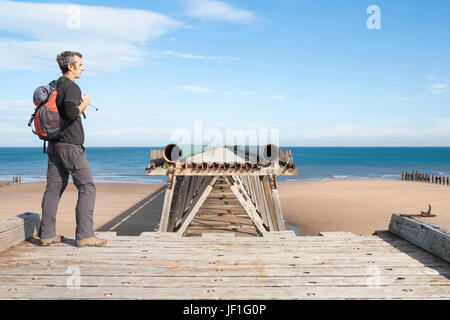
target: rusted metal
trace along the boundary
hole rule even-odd
[[[427,212],[421,211],[421,213],[419,214],[401,214],[401,216],[406,217],[423,217],[421,218],[430,217],[434,217],[437,215],[431,214],[431,206],[429,203],[429,208]]]
[[[175,174],[174,176],[174,172],[173,168],[171,171],[169,168],[168,178],[166,188],[167,190],[171,190],[172,188],[172,183],[173,185]]]
[[[270,188],[273,190],[277,188],[277,186],[275,176],[271,176],[273,175],[269,176],[269,180]]]

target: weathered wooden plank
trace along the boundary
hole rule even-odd
[[[284,240],[287,242],[299,243],[299,245],[303,245],[305,243],[315,243],[322,244],[331,243],[341,244],[358,243],[385,243],[385,240],[377,236],[359,236],[352,238],[335,237],[311,236],[304,236],[300,237],[290,237]],[[150,240],[146,239],[141,237],[131,236],[116,236],[113,241],[138,242],[146,242]],[[256,243],[261,242],[272,242],[275,240],[262,237],[251,237],[249,238],[245,238],[233,239],[233,241]],[[194,238],[184,239],[174,238],[166,241],[195,242],[200,242],[205,241],[200,238]],[[389,244],[401,243],[401,244],[409,242],[404,239],[397,236],[393,240],[389,240]],[[161,235],[166,234],[163,232],[149,232],[145,234],[150,237],[154,234],[155,239]]]
[[[40,224],[40,214],[35,213],[31,212],[27,212],[8,219],[4,220],[0,222],[0,251],[7,249],[21,242],[34,236],[38,232]]]
[[[407,240],[423,249],[436,255],[450,263],[450,231],[443,227],[433,224],[429,221],[422,221],[422,219],[404,217],[399,214],[393,214],[389,226],[389,231]]]
[[[135,260],[83,260],[72,258],[68,259],[33,261],[25,259],[21,262],[17,259],[6,262],[0,262],[0,275],[31,274],[45,274],[49,272],[55,273],[60,272],[64,273],[69,266],[77,266],[82,268],[84,274],[97,275],[104,271],[109,274],[111,268],[115,270],[115,274],[124,275],[137,273],[143,276],[154,275],[175,274],[189,276],[214,275],[219,273],[239,277],[255,274],[269,276],[292,276],[307,275],[328,276],[361,274],[360,270],[365,269],[365,273],[376,271],[383,275],[403,275],[407,274],[422,275],[440,275],[450,278],[450,270],[448,265],[441,260],[434,259],[402,261],[387,260],[383,261],[361,261],[348,259],[344,261],[337,260],[325,261],[301,261],[297,260],[275,261],[254,261],[208,260],[199,261],[195,260],[184,261],[180,260],[154,260],[143,259],[139,261]],[[178,270],[183,267],[187,269]]]
[[[209,238],[207,239],[214,238],[220,238],[224,237],[229,238],[229,237],[234,238],[235,236],[235,234],[233,233],[210,233],[204,232],[206,233],[202,233],[202,237],[205,238]]]
[[[166,288],[124,287],[105,286],[99,287],[83,287],[82,290],[70,289],[66,287],[40,286],[25,286],[17,288],[10,285],[0,285],[0,298],[5,299],[106,299],[233,299],[322,299],[354,299],[362,297],[366,299],[412,299],[416,298],[425,299],[448,299],[450,295],[450,287],[443,285],[432,286],[428,285],[378,286],[314,286],[262,287],[192,287],[182,290],[178,288]]]
[[[366,276],[375,272],[381,275],[441,275],[449,278],[450,272],[448,265],[443,266],[442,263],[430,263],[426,265],[415,263],[392,261],[384,261],[377,264],[351,262],[345,266],[341,263],[333,262],[324,264],[320,262],[312,263],[288,262],[238,261],[238,262],[226,260],[194,261],[167,260],[153,261],[149,260],[145,261],[103,261],[100,265],[97,261],[81,260],[59,260],[62,262],[48,261],[39,261],[39,264],[29,264],[25,263],[15,266],[10,263],[1,263],[0,275],[65,275],[69,266],[79,266],[83,275],[107,275],[162,276],[166,275],[173,276],[232,276],[241,277],[255,275],[262,276]]]
[[[339,260],[344,262],[346,260],[358,260],[362,262],[373,261],[397,260],[398,261],[410,261],[414,259],[434,259],[435,257],[426,252],[410,252],[406,253],[400,252],[384,252],[381,254],[368,254],[356,252],[341,252],[339,251],[330,253],[314,252],[281,252],[277,254],[273,252],[251,252],[247,253],[243,252],[205,251],[185,250],[176,250],[172,252],[168,250],[162,251],[150,251],[143,253],[138,253],[118,252],[116,251],[103,253],[87,251],[85,252],[59,253],[59,259],[72,257],[76,256],[77,259],[96,260],[140,260],[144,259],[159,260],[201,260],[224,259],[254,261],[267,261],[271,260],[296,261],[326,261]],[[29,253],[22,258],[31,258],[38,259],[42,257],[42,253]],[[55,258],[50,259],[55,261]]]
[[[296,235],[294,231],[290,230],[287,230],[283,231],[272,231],[265,234],[265,237],[270,236],[283,238],[282,239],[287,236],[292,237],[296,237]]]
[[[114,276],[91,276],[82,274],[80,268],[80,284],[81,288],[94,286],[123,287],[170,288],[209,287],[255,287],[276,286],[281,287],[304,286],[365,286],[369,287],[377,285],[384,286],[425,285],[450,285],[449,281],[446,277],[438,275],[419,276],[417,275],[407,275],[403,276],[381,275],[377,276],[377,284],[373,283],[374,274],[354,276],[304,276],[306,275],[288,277],[284,276],[272,277],[274,276],[250,276],[244,277],[214,276],[191,277],[185,276],[129,276],[125,275],[120,277]],[[14,287],[15,285],[26,286],[43,286],[66,287],[69,275],[56,275],[50,274],[37,276],[31,275],[3,275],[0,284]]]
[[[432,256],[436,256],[423,250],[419,250],[412,244],[399,243],[395,244],[384,244],[381,242],[363,243],[340,242],[336,244],[330,243],[305,243],[288,242],[289,236],[286,236],[286,241],[275,237],[266,236],[267,241],[254,243],[246,241],[239,241],[241,238],[231,239],[225,238],[218,241],[213,246],[205,240],[188,242],[172,241],[172,236],[167,235],[158,239],[149,237],[148,242],[144,241],[137,242],[123,241],[116,241],[109,239],[107,245],[101,249],[92,248],[92,251],[106,251],[124,248],[130,248],[130,250],[152,247],[156,250],[159,248],[193,248],[191,250],[207,248],[211,250],[240,250],[244,249],[249,250],[289,250],[297,252],[321,251],[323,247],[323,252],[327,252],[331,250],[344,251],[346,252],[351,250],[360,252],[373,251],[375,252],[383,250],[387,251],[416,252],[421,252]],[[65,239],[63,244],[53,244],[51,249],[40,248],[30,244],[26,246],[17,246],[11,249],[17,252],[31,252],[42,253],[56,251],[60,250],[65,251],[84,252],[85,249],[75,247],[75,240]],[[0,255],[7,254],[9,249]]]
[[[340,237],[351,238],[356,236],[356,235],[350,232],[319,232],[319,236],[330,237]]]
[[[176,243],[162,245],[154,244],[144,245],[140,244],[136,245],[109,245],[105,247],[97,248],[93,248],[89,250],[70,246],[55,246],[50,250],[35,248],[26,248],[22,249],[18,248],[10,252],[4,252],[0,257],[5,257],[11,254],[15,255],[19,253],[23,256],[29,256],[34,255],[38,257],[40,256],[65,254],[76,255],[82,255],[87,252],[104,254],[109,253],[135,253],[146,252],[157,253],[161,252],[170,253],[182,252],[191,253],[208,253],[212,252],[231,253],[242,253],[255,254],[272,253],[321,254],[325,255],[338,254],[350,254],[350,257],[357,255],[376,256],[380,257],[386,253],[397,254],[411,254],[410,256],[419,253],[428,257],[433,257],[439,258],[427,252],[406,246],[399,247],[383,246],[362,247],[358,246],[314,246],[301,248],[296,246],[262,245],[232,245],[228,244],[219,246],[210,244],[194,245],[196,246],[179,245]],[[235,233],[231,233],[213,234],[218,238],[227,238],[234,237]],[[214,236],[209,233],[209,237]]]

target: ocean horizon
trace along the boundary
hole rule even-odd
[[[278,176],[278,182],[283,183],[306,181],[348,180],[362,179],[389,180],[401,180],[401,171],[417,171],[437,175],[450,175],[450,147],[314,147],[296,147],[282,146],[281,148],[291,149],[294,162],[299,170],[298,176]],[[167,177],[145,176],[145,169],[149,163],[151,149],[159,149],[163,147],[86,147],[87,155],[95,182],[112,183],[164,184]],[[42,152],[42,147],[0,147],[0,181],[9,181],[16,176],[20,176],[22,182],[33,182],[46,181],[47,155]]]

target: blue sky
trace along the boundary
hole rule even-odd
[[[26,125],[33,108],[32,95],[35,88],[60,76],[55,56],[64,49],[82,52],[86,72],[77,82],[83,91],[100,110],[88,109],[87,119],[83,120],[86,136],[86,146],[158,146],[168,144],[177,130],[191,130],[201,121],[203,131],[213,129],[224,132],[228,129],[278,130],[280,145],[291,146],[450,146],[450,40],[450,1],[356,1],[290,1],[286,0],[272,1],[155,0],[151,1],[31,1],[25,2],[0,0],[0,146],[41,146],[41,142]],[[366,11],[371,4],[380,8],[380,29],[369,29],[366,22],[373,15]]]

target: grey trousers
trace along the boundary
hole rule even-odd
[[[86,157],[85,148],[81,145],[75,145],[66,143],[50,141],[47,148],[48,160],[47,183],[42,202],[42,215],[40,229],[38,234],[41,239],[48,239],[56,236],[56,216],[60,199],[68,183],[69,178],[69,174],[72,176],[74,184],[78,190],[78,199],[76,207],[76,239],[79,240],[94,236],[93,223],[93,213],[95,204],[96,190],[93,180],[89,164]]]

